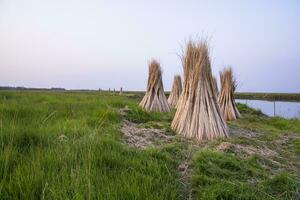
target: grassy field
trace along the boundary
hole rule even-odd
[[[169,127],[174,113],[165,114],[153,112],[149,113],[143,111],[137,107],[140,96],[128,94],[121,96],[107,93],[91,92],[62,92],[0,91],[0,199],[188,199],[190,195],[194,199],[300,199],[300,121],[266,117],[259,112],[240,104],[238,106],[244,118],[228,124],[232,134],[230,138],[207,142],[197,143],[184,139],[172,132]],[[120,129],[125,119],[134,123],[143,130],[159,130],[166,133],[171,139],[143,148],[132,147],[126,143]],[[119,110],[127,106],[125,114],[121,114]],[[186,169],[182,170],[182,164],[186,164]]]

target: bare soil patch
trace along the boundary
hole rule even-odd
[[[121,134],[122,132],[124,138],[124,142],[130,146],[136,147],[139,148],[144,149],[151,146],[159,146],[163,144],[169,143],[173,141],[175,137],[176,136],[168,134],[164,131],[159,129],[149,128],[141,128],[137,126],[138,125],[134,123],[127,120],[123,120],[123,123],[121,129]]]
[[[254,155],[254,154],[270,158],[274,157],[278,155],[278,153],[266,147],[256,147],[248,145],[233,144],[228,142],[222,142],[221,144],[216,147],[216,150],[225,152],[232,152],[237,154],[241,154]]]
[[[230,134],[229,137],[233,136],[237,136],[241,135],[247,137],[253,138],[257,137],[261,135],[261,133],[254,132],[249,130],[244,129],[235,127],[230,127],[229,130]]]

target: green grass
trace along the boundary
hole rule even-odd
[[[0,193],[1,199],[117,199],[179,199],[179,184],[177,180],[177,170],[178,162],[175,158],[176,154],[170,149],[150,149],[143,151],[127,147],[121,143],[119,134],[120,120],[117,109],[127,105],[132,106],[136,104],[125,97],[102,95],[98,94],[27,92],[18,93],[12,92],[0,92],[0,118],[1,122],[0,137]]]
[[[122,141],[122,137],[119,131],[122,118],[117,110],[126,106],[130,109],[126,114],[125,118],[136,123],[141,127],[152,128],[157,128],[172,132],[170,126],[175,110],[170,113],[146,112],[136,106],[141,97],[134,94],[125,94],[121,96],[107,93],[89,92],[78,92],[0,91],[0,199],[186,199],[187,195],[182,187],[178,167],[187,157],[188,150],[193,149],[189,166],[190,188],[193,199],[299,199],[300,161],[300,125],[299,120],[287,120],[280,118],[268,118],[260,112],[241,104],[237,105],[244,117],[236,121],[230,122],[229,126],[237,129],[255,131],[261,134],[257,137],[251,138],[241,135],[211,142],[205,142],[208,148],[202,149],[203,144],[195,144],[178,138],[172,142],[143,150],[127,146]],[[224,141],[242,145],[265,146],[279,153],[275,160],[282,165],[278,166],[267,158],[257,155],[243,156],[230,152],[220,152],[215,150],[215,146]],[[283,137],[291,138],[282,146],[273,143]]]
[[[295,152],[299,155],[300,155],[300,139],[298,139],[300,138],[296,139],[292,142],[294,149]]]
[[[262,115],[261,111],[250,108],[244,104],[242,104],[238,103],[237,105],[239,110],[240,110],[243,117],[240,119],[236,121],[230,122],[230,125],[235,125],[241,128],[249,129],[250,130],[259,132],[268,133],[263,135],[265,137],[269,137],[270,140],[273,140],[275,136],[276,138],[284,133],[295,133],[299,135],[300,133],[300,120],[298,119],[290,119],[290,120],[278,117],[266,117],[263,113]]]
[[[270,118],[261,113],[261,111],[250,108],[243,104],[238,104],[238,108],[243,116],[241,119],[229,123],[229,127],[245,130],[257,132],[259,136],[250,138],[243,135],[242,131],[240,135],[212,142],[208,142],[209,148],[196,151],[191,163],[192,167],[192,176],[191,181],[194,199],[277,199],[300,199],[300,192],[299,194],[300,185],[300,121],[295,119],[291,120],[280,118]],[[261,148],[266,147],[273,151],[277,152],[278,156],[274,158],[272,162],[266,157],[259,155],[252,155],[248,156],[235,154],[234,152],[217,152],[214,147],[224,141],[239,145]],[[289,138],[286,144],[278,145],[274,141],[281,141],[284,137]],[[274,161],[280,163],[275,165]]]
[[[284,173],[280,173],[274,176],[270,177],[263,167],[260,165],[259,161],[256,157],[242,158],[238,158],[232,154],[207,151],[200,151],[195,156],[193,161],[194,167],[192,182],[196,199],[265,199],[293,199],[300,198],[296,191],[299,186],[295,179],[288,174]]]

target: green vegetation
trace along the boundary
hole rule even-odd
[[[291,134],[296,133],[300,133],[300,123],[299,119],[290,119],[290,120],[278,117],[266,117],[261,111],[249,108],[249,107],[244,104],[242,104],[238,103],[237,105],[243,116],[240,120],[234,121],[229,124],[235,125],[241,128],[244,128],[249,130],[266,133],[269,133],[262,136],[270,137],[270,139],[275,139],[271,136],[280,136],[284,133],[289,133]]]
[[[238,158],[230,154],[219,153],[207,151],[202,151],[197,153],[193,162],[195,170],[192,179],[193,186],[195,187],[195,196],[199,199],[273,199],[280,196],[283,199],[287,199],[296,198],[294,192],[297,188],[297,183],[289,174],[281,173],[271,178],[266,177],[268,174],[260,164],[256,157],[244,158]]]
[[[186,199],[189,193],[182,187],[186,184],[194,199],[300,199],[300,120],[287,120],[280,118],[268,118],[258,111],[249,108],[242,104],[237,105],[244,118],[229,123],[229,127],[237,133],[227,139],[204,142],[197,144],[179,137],[158,147],[149,147],[145,149],[130,147],[124,143],[120,129],[123,116],[119,115],[119,109],[129,106],[124,119],[137,123],[139,127],[155,128],[171,131],[169,127],[175,111],[168,114],[153,112],[146,112],[137,107],[139,96],[128,94],[121,96],[107,93],[91,92],[64,92],[0,91],[0,199]],[[219,145],[224,142],[260,151],[254,154],[239,152],[234,149],[218,150]],[[177,167],[188,158],[187,152],[191,153],[191,159],[187,159],[189,178],[186,183],[182,183],[181,174]],[[251,136],[247,133],[256,133]]]
[[[135,102],[130,101],[125,97],[102,95],[94,93],[56,93],[24,92],[20,93],[12,92],[1,92],[0,97],[1,101],[0,110],[1,123],[0,132],[0,193],[1,199],[120,199],[176,199],[179,195],[179,184],[177,180],[177,170],[178,162],[173,151],[169,149],[150,149],[143,151],[131,148],[121,144],[119,131],[120,125],[120,117],[117,110],[126,105],[135,106]]]

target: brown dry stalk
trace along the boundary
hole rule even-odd
[[[240,114],[236,106],[234,98],[234,92],[236,88],[236,82],[233,76],[232,69],[231,67],[227,67],[229,68],[225,68],[221,73],[220,71],[221,89],[219,96],[219,104],[225,120],[228,121],[235,120],[240,117]]]
[[[149,62],[149,74],[146,93],[139,105],[143,108],[148,111],[170,112],[170,107],[167,101],[167,99],[165,95],[162,80],[162,74],[160,64],[154,59]]]
[[[173,84],[172,86],[172,90],[168,99],[168,102],[171,107],[176,107],[177,103],[182,92],[182,83],[180,75],[175,75],[177,76],[174,76]]]
[[[214,88],[217,98],[219,94],[219,92],[216,78],[213,76],[213,80]]]
[[[183,91],[178,103],[176,113],[171,126],[173,130],[185,137],[194,139],[199,141],[204,140],[209,140],[228,136],[228,129],[225,121],[219,108],[217,98],[215,94],[210,61],[207,44],[205,41],[195,42],[190,41],[187,45],[186,50],[182,59],[183,64],[184,78]]]

